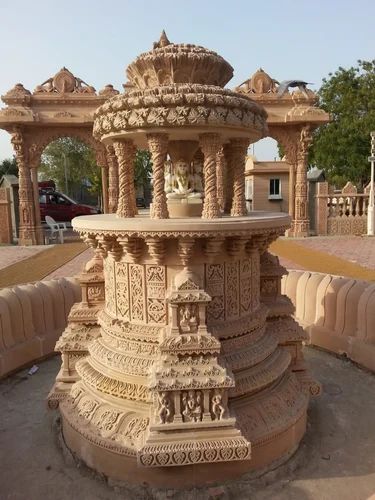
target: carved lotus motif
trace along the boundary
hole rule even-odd
[[[126,73],[131,86],[142,89],[159,86],[168,85],[172,83],[193,83],[207,85],[213,85],[224,87],[233,76],[233,68],[227,61],[216,53],[203,47],[187,44],[173,44],[169,43],[166,45],[159,45],[153,50],[149,52],[141,54],[134,62],[129,65]]]

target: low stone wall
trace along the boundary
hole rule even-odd
[[[351,359],[367,369],[375,372],[375,285],[368,282],[318,273],[291,271],[282,279],[282,292],[290,297],[296,309],[295,317],[309,334],[312,344],[340,354],[345,353]],[[78,281],[72,277],[12,287],[0,290],[0,378],[5,375],[52,353],[56,342],[65,328],[69,312],[73,304],[81,299],[81,291]]]
[[[81,299],[81,291],[78,281],[72,277],[59,279],[1,289],[0,294],[0,378],[23,366],[53,353],[55,344],[66,326],[68,314],[73,304]]]
[[[324,274],[299,271],[291,271],[282,279],[282,293],[289,296],[296,308],[295,316],[298,321],[309,333],[312,344],[339,354],[345,354],[352,360],[371,371],[375,371],[375,283]]]

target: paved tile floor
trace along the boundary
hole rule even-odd
[[[292,240],[296,243],[313,250],[318,250],[344,259],[370,269],[375,269],[375,237],[357,236],[342,237],[315,237]]]
[[[37,254],[46,249],[46,246],[42,245],[34,246],[15,246],[0,246],[0,269],[3,269],[11,265]]]
[[[316,237],[296,239],[291,240],[299,245],[314,250],[318,250],[344,259],[370,269],[375,269],[375,238],[362,237],[356,236],[349,236],[347,237]],[[18,262],[44,250],[45,246],[24,247],[12,246],[0,246],[0,269],[4,268],[16,262]],[[43,279],[49,279],[63,277],[68,277],[76,275],[81,271],[84,264],[90,259],[93,254],[92,249],[88,249]],[[291,260],[285,259],[280,259],[281,264],[288,269],[301,269],[301,266],[296,264]]]

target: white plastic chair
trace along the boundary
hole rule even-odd
[[[49,229],[49,230],[51,237],[55,237],[59,236],[60,242],[60,243],[64,243],[64,239],[63,232],[68,230],[65,223],[59,223],[54,220],[51,216],[46,215],[45,217],[45,221]]]

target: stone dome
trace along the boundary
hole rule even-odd
[[[135,61],[128,66],[126,73],[130,83],[134,88],[141,89],[151,88],[163,85],[169,85],[175,83],[185,83],[209,85],[224,87],[233,76],[233,68],[225,59],[216,53],[203,47],[190,44],[175,44],[171,43],[163,32],[158,43],[154,43],[154,49],[142,54],[137,57]]]

